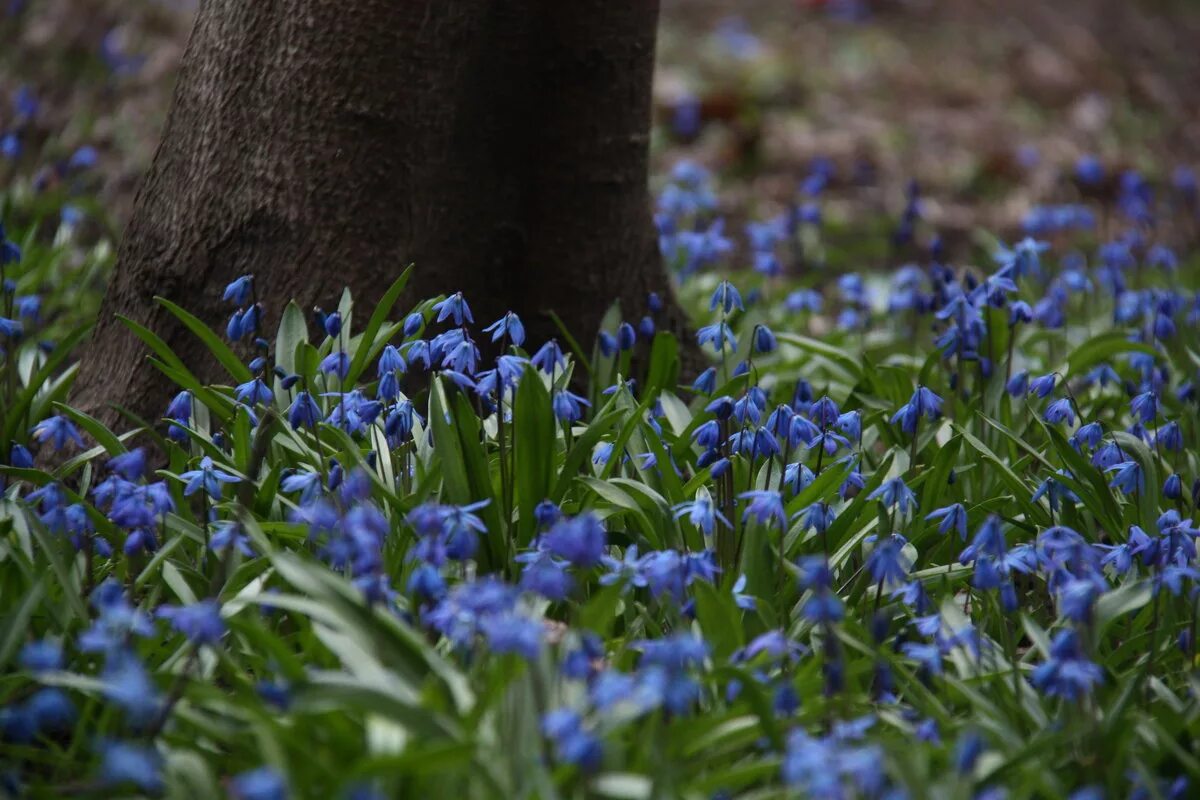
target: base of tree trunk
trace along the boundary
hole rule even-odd
[[[114,404],[153,421],[161,414],[173,388],[146,360],[145,347],[115,316],[124,315],[156,332],[201,379],[219,379],[219,372],[198,340],[153,301],[160,294],[222,329],[230,310],[220,298],[224,285],[243,274],[254,274],[270,337],[286,301],[332,308],[347,285],[360,308],[369,307],[408,263],[416,264],[406,301],[462,290],[483,323],[511,309],[523,316],[532,342],[558,334],[546,311],[556,311],[581,341],[590,342],[612,300],[632,322],[646,313],[648,293],[657,291],[666,303],[659,326],[680,333],[685,353],[696,353],[657,250],[647,196],[647,153],[657,2],[517,0],[354,0],[335,4],[312,0],[208,0],[199,9],[160,146],[138,195],[94,338],[83,357],[74,401],[107,421],[115,420]]]

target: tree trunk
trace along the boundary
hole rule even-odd
[[[556,333],[545,311],[556,311],[586,343],[591,340],[609,303],[620,300],[627,319],[640,319],[650,290],[668,301],[661,324],[682,331],[685,319],[673,302],[657,249],[647,201],[647,152],[657,1],[570,0],[203,0],[187,49],[162,141],[139,193],[93,341],[83,359],[75,398],[81,406],[111,419],[105,408],[114,403],[153,420],[163,410],[171,386],[144,358],[143,346],[113,315],[126,315],[155,331],[204,379],[219,375],[198,342],[152,301],[165,295],[217,327],[230,312],[220,297],[225,284],[242,274],[253,273],[270,332],[285,301],[332,307],[347,284],[360,304],[373,302],[407,263],[416,265],[407,300],[462,289],[482,323],[511,308],[521,314],[535,343]]]

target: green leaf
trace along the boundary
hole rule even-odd
[[[195,316],[164,297],[155,297],[155,301],[164,307],[178,319],[195,335],[203,342],[210,352],[221,364],[233,379],[235,383],[241,384],[252,380],[253,376],[249,369],[224,341],[211,329]]]
[[[27,386],[18,393],[16,399],[7,407],[4,423],[5,440],[11,440],[16,437],[22,424],[31,421],[27,414],[38,393],[45,390],[58,368],[69,358],[75,355],[75,347],[91,330],[91,325],[77,329],[62,340],[35,374],[31,378]]]
[[[392,284],[374,309],[366,327],[358,338],[357,344],[347,377],[347,385],[355,385],[366,366],[371,355],[378,350],[375,347],[376,339],[390,312],[407,285],[413,268],[410,264]],[[387,343],[380,341],[378,351]]]
[[[713,655],[723,662],[736,650],[745,644],[741,612],[736,605],[731,594],[721,592],[716,586],[705,581],[696,581],[692,587],[696,603],[696,617],[707,639],[713,646]]]
[[[842,349],[818,340],[802,335],[790,333],[777,333],[776,337],[780,342],[793,345],[809,352],[820,356],[835,364],[843,370],[855,381],[861,380],[863,374],[861,357],[854,356]]]
[[[1077,347],[1067,356],[1068,369],[1067,380],[1075,378],[1083,374],[1092,367],[1109,360],[1115,355],[1132,352],[1139,352],[1156,356],[1160,354],[1152,347],[1142,342],[1130,341],[1125,330],[1111,330],[1096,335]]]
[[[284,310],[276,337],[275,354],[275,364],[289,374],[296,374],[296,352],[298,344],[309,341],[307,321],[304,313],[295,302],[291,300]]]
[[[646,382],[646,391],[647,395],[657,396],[658,392],[667,389],[673,389],[677,383],[680,365],[678,353],[678,344],[674,334],[667,332],[661,331],[655,334],[650,354],[650,359]]]
[[[529,366],[515,391],[511,448],[515,487],[519,517],[516,541],[519,546],[526,546],[537,530],[533,511],[539,503],[550,496],[554,475],[554,458],[557,445],[557,432],[550,396],[537,370]]]
[[[121,440],[106,427],[92,416],[60,403],[54,403],[53,406],[56,411],[70,418],[88,433],[110,455],[114,456],[124,453],[126,449]]]

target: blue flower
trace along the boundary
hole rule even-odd
[[[902,478],[896,477],[887,480],[867,496],[869,500],[878,500],[887,508],[898,507],[901,514],[907,513],[910,505],[916,510],[917,502],[915,495]]]
[[[443,322],[449,318],[453,317],[455,325],[462,327],[464,320],[470,323],[474,322],[470,309],[462,293],[456,292],[433,306],[433,310],[438,312],[437,322]]]
[[[754,328],[753,343],[755,352],[760,353],[770,353],[777,349],[777,341],[772,331],[765,325],[760,324]]]
[[[223,293],[222,300],[229,301],[238,306],[246,306],[249,302],[252,290],[253,276],[249,275],[243,275],[228,284],[225,288]]]
[[[866,560],[866,567],[874,582],[890,585],[904,583],[912,561],[904,551],[906,540],[898,534],[891,534],[877,542]]]
[[[506,336],[516,346],[521,346],[525,340],[525,330],[521,321],[515,313],[509,311],[501,318],[484,329],[484,332],[492,334],[492,342],[499,341]]]
[[[717,374],[715,367],[709,367],[700,374],[692,385],[692,389],[699,393],[709,395],[715,390]]]
[[[101,678],[104,695],[107,699],[124,710],[132,723],[139,725],[150,722],[160,713],[161,705],[159,692],[141,661],[129,651],[116,651],[108,656]]]
[[[534,355],[530,360],[532,364],[546,374],[552,374],[555,369],[566,365],[566,357],[555,339],[551,339],[544,344]]]
[[[546,714],[542,720],[542,733],[552,741],[558,758],[563,762],[574,765],[587,772],[595,771],[602,765],[603,753],[601,743],[595,736],[584,729],[582,719],[578,713],[570,709],[560,708]]]
[[[967,537],[967,516],[965,507],[960,503],[955,503],[936,510],[926,516],[927,520],[940,520],[938,530],[943,535],[953,529],[957,529],[961,538],[964,542]]]
[[[1048,374],[1034,378],[1029,381],[1029,392],[1035,394],[1040,398],[1044,398],[1050,394],[1054,389],[1057,377],[1055,373],[1048,373]]]
[[[208,496],[215,500],[220,500],[222,496],[221,483],[236,483],[242,481],[239,477],[216,468],[210,456],[203,456],[199,468],[181,474],[180,478],[187,482],[184,492],[185,496],[189,496],[203,489]]]
[[[262,404],[270,404],[274,396],[272,391],[261,378],[256,378],[236,387],[235,395],[238,400],[249,405]]]
[[[1139,462],[1133,461],[1125,461],[1105,468],[1105,472],[1114,472],[1115,474],[1109,485],[1127,494],[1131,494],[1143,488],[1144,484],[1143,470]]]
[[[234,521],[229,520],[221,522],[217,525],[210,539],[209,548],[215,552],[221,552],[230,547],[234,548],[244,556],[251,557],[255,554],[250,546],[248,537],[242,529],[241,525]]]
[[[737,348],[737,340],[732,330],[723,320],[700,328],[697,333],[697,340],[700,347],[710,342],[714,351],[719,353],[727,346],[734,352]]]
[[[195,645],[216,645],[224,634],[227,627],[221,617],[220,606],[216,600],[207,599],[189,605],[177,606],[163,606],[155,613],[158,617],[169,621],[172,626]]]
[[[753,518],[760,524],[775,524],[782,528],[787,526],[788,518],[784,508],[781,496],[777,491],[767,490],[755,490],[740,494],[739,498],[750,501],[743,513],[743,520]]]
[[[1073,406],[1071,402],[1068,398],[1060,398],[1049,405],[1044,413],[1044,417],[1047,422],[1051,424],[1059,424],[1064,422],[1069,426],[1073,425],[1075,421],[1075,415]]]
[[[540,651],[544,627],[543,622],[511,613],[488,616],[481,622],[481,628],[492,652],[498,654],[514,653],[528,660],[534,660]]]
[[[1130,408],[1133,415],[1144,423],[1150,423],[1156,418],[1159,405],[1157,393],[1153,391],[1146,391],[1134,397],[1130,403]]]
[[[833,523],[836,518],[836,513],[830,504],[823,502],[816,502],[801,511],[802,523],[802,529],[806,531],[811,528],[823,534]]]
[[[747,578],[745,574],[740,575],[732,588],[732,596],[737,607],[747,611],[755,611],[757,608],[757,600],[752,596],[744,593],[747,582]]]
[[[740,294],[734,285],[727,280],[722,280],[718,285],[711,296],[709,310],[714,312],[719,306],[724,314],[730,314],[735,307],[739,310],[745,310]]]
[[[32,432],[35,439],[40,442],[50,442],[57,451],[65,448],[68,441],[74,442],[78,447],[85,447],[84,442],[75,427],[67,418],[60,415],[55,415],[41,421],[33,428]]]
[[[1077,632],[1068,628],[1059,632],[1052,641],[1050,657],[1034,669],[1031,680],[1034,687],[1051,697],[1061,697],[1067,700],[1076,700],[1090,694],[1095,685],[1103,682],[1104,676],[1103,669],[1085,657]]]
[[[590,406],[589,402],[582,397],[566,389],[558,389],[554,394],[552,401],[552,409],[556,418],[564,422],[572,423],[582,418],[583,414],[582,406]]]
[[[335,350],[327,355],[319,364],[319,372],[326,374],[334,374],[340,379],[344,379],[348,374],[350,367],[350,359],[348,354],[341,350]]]
[[[532,552],[518,555],[516,561],[526,564],[521,573],[520,589],[535,593],[555,602],[566,600],[574,586],[574,580],[566,569],[568,562],[556,558],[547,552]]]
[[[238,800],[286,800],[288,793],[285,781],[275,770],[269,767],[260,767],[256,769],[241,773],[233,778],[230,783],[231,795]]]
[[[62,668],[64,664],[62,645],[57,641],[50,639],[42,639],[26,643],[21,649],[19,660],[22,667],[36,674],[38,673],[58,670]]]
[[[565,559],[577,567],[588,568],[598,565],[605,554],[607,547],[607,533],[599,519],[592,514],[586,513],[576,517],[560,520],[540,539],[540,546],[551,553]]]
[[[715,521],[719,520],[728,528],[732,527],[728,519],[719,511],[715,509],[709,495],[705,492],[698,492],[696,498],[692,501],[687,501],[677,504],[674,508],[676,518],[687,516],[690,522],[703,532],[706,536],[710,536],[714,533]]]
[[[1029,383],[1028,373],[1024,371],[1020,371],[1011,377],[1006,384],[1005,390],[1010,396],[1015,397],[1025,394],[1028,389]]]
[[[154,746],[116,741],[102,741],[99,748],[101,757],[100,778],[106,785],[113,786],[132,784],[148,793],[156,795],[162,792],[164,785],[162,778],[163,762],[162,757]]]

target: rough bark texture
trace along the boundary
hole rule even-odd
[[[116,403],[151,419],[160,414],[171,387],[144,359],[144,348],[113,315],[124,314],[151,328],[204,377],[217,376],[200,345],[152,300],[162,294],[218,326],[229,312],[219,298],[227,281],[253,272],[271,331],[286,300],[332,308],[345,284],[360,304],[375,300],[407,262],[417,264],[407,299],[462,289],[483,323],[510,308],[522,314],[534,342],[556,333],[545,311],[553,309],[589,342],[607,306],[618,298],[630,319],[641,317],[648,291],[670,292],[657,251],[646,192],[648,136],[657,0],[622,3],[598,0],[204,0],[190,38],[162,141],[138,195],[90,351],[84,358],[75,398],[81,406],[111,419],[104,407]],[[662,323],[681,330],[686,320],[671,301]]]

